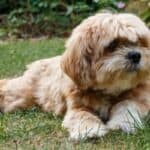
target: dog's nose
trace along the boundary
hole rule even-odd
[[[139,52],[133,51],[131,53],[130,51],[127,55],[127,57],[132,63],[137,64],[139,63],[141,58],[141,54]]]

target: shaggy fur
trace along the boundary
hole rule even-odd
[[[150,82],[149,78],[150,70],[150,31],[142,21],[137,17],[131,14],[108,14],[103,13],[92,16],[86,19],[73,30],[72,34],[66,44],[66,50],[62,56],[58,56],[53,58],[36,61],[27,67],[27,71],[20,77],[12,79],[0,80],[0,107],[2,112],[11,112],[17,109],[24,109],[35,106],[39,106],[45,111],[54,113],[58,115],[64,115],[63,126],[68,129],[71,138],[78,140],[81,138],[101,137],[110,130],[121,129],[126,132],[134,132],[136,121],[142,126],[141,118],[147,115],[150,109]],[[136,52],[141,55],[140,61],[137,65],[132,62],[127,57],[130,52]]]

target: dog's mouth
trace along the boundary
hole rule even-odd
[[[140,64],[131,64],[127,63],[125,66],[125,70],[130,73],[131,72],[136,72],[140,70]]]

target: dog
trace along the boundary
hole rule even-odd
[[[128,133],[134,133],[136,130],[136,122],[142,127],[142,118],[146,116],[150,109],[150,35],[150,31],[141,19],[132,14],[124,13],[118,14],[104,13],[100,13],[83,20],[73,31],[70,37],[66,43],[66,51],[60,56],[36,61],[27,66],[27,69],[22,76],[11,79],[4,79],[0,80],[0,109],[4,112],[12,112],[18,109],[26,109],[35,106],[40,107],[43,111],[52,112],[57,115],[61,115],[65,117],[62,124],[68,131],[71,139],[77,140],[104,136],[107,133],[112,130],[116,130],[120,129]]]

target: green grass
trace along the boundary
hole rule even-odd
[[[150,119],[145,120],[145,129],[139,129],[136,134],[128,135],[119,131],[113,132],[110,133],[103,138],[90,140],[86,141],[81,141],[78,143],[69,140],[67,131],[61,127],[62,118],[54,116],[50,113],[45,113],[35,108],[25,111],[18,111],[12,114],[0,114],[0,150],[13,150],[17,149],[22,150],[99,150],[103,149],[110,150],[108,149],[117,150],[131,150],[150,150]],[[0,45],[0,78],[9,77],[15,76],[21,74],[25,68],[25,65],[35,60],[43,58],[47,58],[52,56],[57,55],[62,53],[64,49],[64,40],[56,38],[51,40],[29,41],[25,41],[7,42]]]

